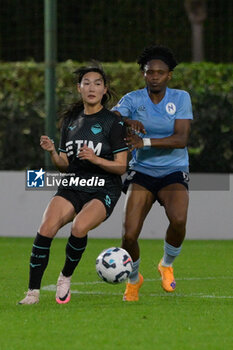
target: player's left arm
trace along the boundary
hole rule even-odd
[[[131,146],[131,151],[134,149],[142,148],[146,146],[154,147],[159,148],[169,148],[173,149],[178,148],[184,148],[187,146],[190,130],[190,124],[191,120],[189,119],[176,119],[174,127],[174,130],[173,134],[167,137],[161,138],[141,138],[137,135],[129,135],[126,140],[128,145]]]
[[[152,147],[163,148],[185,148],[187,145],[190,132],[190,119],[176,119],[174,127],[174,133],[170,136],[163,138],[159,139],[151,139],[151,145]]]
[[[127,150],[119,152],[114,154],[114,160],[108,160],[104,158],[95,155],[93,149],[89,148],[85,145],[80,149],[79,155],[79,159],[83,160],[85,159],[98,166],[108,172],[120,175],[124,174],[126,172],[127,164]]]
[[[108,172],[116,174],[121,175],[125,173],[127,168],[127,154],[128,148],[124,139],[125,135],[123,124],[121,120],[114,116],[114,120],[111,127],[109,131],[109,135],[108,136],[112,151],[113,155],[113,160],[109,160],[102,157],[97,156],[91,148],[89,148],[85,145],[80,149],[79,156],[80,159],[88,159],[92,163],[98,166]]]
[[[174,125],[173,133],[169,136],[162,138],[145,138],[147,137],[141,138],[136,135],[129,135],[127,138],[127,145],[131,146],[131,150],[137,148],[148,147],[153,147],[166,149],[171,149],[184,148],[187,146],[190,130],[190,125],[193,118],[192,110],[192,106],[190,97],[188,93],[183,91],[180,95],[180,99],[178,103]]]

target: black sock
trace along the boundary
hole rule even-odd
[[[52,238],[47,237],[43,236],[38,233],[34,241],[30,261],[30,272],[29,285],[29,289],[40,289],[41,282],[43,274],[48,264],[50,249],[51,244],[52,242]]]
[[[68,240],[66,247],[66,259],[65,264],[63,268],[62,273],[64,276],[68,277],[72,275],[76,267],[81,259],[82,255],[85,250],[87,243],[87,235],[84,237],[80,238],[76,237],[71,234],[71,235]]]

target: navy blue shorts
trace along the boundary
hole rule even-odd
[[[135,171],[130,170],[123,184],[123,192],[126,193],[128,188],[131,183],[134,183],[139,185],[143,187],[149,191],[153,194],[155,198],[154,201],[158,200],[160,202],[158,198],[158,192],[163,188],[171,184],[173,184],[177,183],[181,184],[188,190],[189,175],[185,172],[179,171],[171,173],[163,177],[152,177],[152,176]]]
[[[111,193],[105,194],[107,193],[99,191],[97,192],[92,192],[76,191],[69,189],[58,189],[54,196],[60,196],[66,199],[70,202],[71,202],[75,209],[75,213],[79,213],[85,204],[93,199],[97,199],[101,201],[104,205],[106,209],[106,220],[111,214],[121,194],[120,192],[116,193]]]

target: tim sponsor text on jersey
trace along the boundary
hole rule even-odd
[[[67,142],[66,141],[66,146],[67,156],[70,156],[74,154],[74,146],[75,144],[77,148],[77,152],[76,156],[78,156],[81,147],[82,147],[85,145],[87,145],[87,147],[92,149],[97,156],[99,156],[101,153],[102,147],[102,143],[100,142],[97,143],[95,147],[94,144],[94,142],[90,140],[72,140]]]

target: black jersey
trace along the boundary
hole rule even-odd
[[[114,154],[128,149],[124,140],[124,132],[123,123],[116,114],[104,108],[97,113],[90,115],[85,115],[83,111],[75,118],[71,118],[67,117],[64,121],[62,128],[59,150],[67,154],[69,165],[67,173],[73,174],[81,179],[90,179],[94,177],[97,178],[104,179],[105,184],[103,189],[109,190],[110,187],[113,190],[120,190],[121,186],[121,178],[119,175],[108,172],[87,160],[80,160],[78,156],[80,148],[85,144],[94,151],[97,156],[110,160],[114,160]],[[96,186],[71,186],[76,189],[93,192],[97,190]]]

